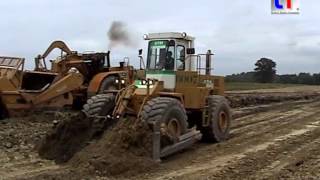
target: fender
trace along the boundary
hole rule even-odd
[[[87,91],[88,96],[96,95],[99,90],[101,84],[103,80],[109,76],[113,76],[112,75],[119,77],[121,72],[123,75],[123,73],[127,74],[127,71],[111,71],[113,72],[108,72],[100,73],[94,76],[92,80],[90,81]]]
[[[160,92],[158,93],[160,97],[168,97],[173,98],[178,100],[184,105],[185,105],[184,98],[182,94],[180,93],[166,92]]]

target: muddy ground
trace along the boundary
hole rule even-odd
[[[234,100],[240,97],[244,99],[254,97],[283,96],[276,98],[281,101],[260,101],[256,100],[245,105],[241,104],[233,107],[235,119],[232,126],[231,137],[228,141],[218,144],[197,143],[191,148],[168,158],[163,159],[162,163],[141,170],[137,173],[122,173],[111,177],[98,172],[89,174],[84,174],[68,165],[57,165],[53,162],[39,158],[35,150],[36,145],[52,127],[52,120],[56,118],[53,114],[34,115],[22,118],[8,119],[0,122],[0,179],[119,179],[320,179],[320,101],[319,96],[313,89],[304,91],[289,89],[271,90],[243,92],[234,92],[229,94],[229,98]],[[292,99],[282,98],[290,95],[297,95]]]

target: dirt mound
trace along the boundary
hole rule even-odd
[[[60,118],[63,118],[61,122],[55,128],[51,130],[38,146],[39,155],[43,158],[47,159],[54,160],[58,163],[62,163],[67,161],[77,152],[87,145],[88,141],[90,141],[92,137],[92,133],[91,128],[92,124],[90,119],[85,117],[82,113],[72,115],[63,117]]]
[[[155,164],[151,158],[152,150],[152,132],[149,126],[145,123],[136,121],[135,118],[119,120],[112,129],[107,130],[98,137],[96,136],[92,126],[93,119],[83,117],[85,116],[80,114],[67,117],[61,122],[47,135],[39,146],[39,155],[43,158],[54,160],[58,163],[62,163],[66,162],[75,171],[83,174],[90,175],[94,174],[98,176],[111,176],[136,174],[137,172],[141,172],[151,168]]]
[[[95,173],[96,175],[107,176],[127,175],[135,174],[146,171],[153,167],[155,164],[151,158],[152,150],[152,132],[149,126],[145,123],[141,122],[137,123],[134,119],[124,119],[119,121],[115,127],[107,133],[104,134],[100,140],[95,143],[92,143],[74,156],[69,163],[74,167],[75,167],[82,172],[86,171],[90,174]]]

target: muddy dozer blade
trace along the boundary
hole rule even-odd
[[[166,147],[162,150],[161,150],[160,154],[160,158],[168,156],[176,152],[180,151],[193,145],[193,144],[201,139],[202,135],[199,131],[192,131],[186,134],[185,134],[178,139],[182,139],[177,143],[171,146]]]
[[[159,129],[157,129],[157,125],[154,125],[154,130],[157,130],[153,132],[153,160],[158,161],[156,162],[161,162],[161,158],[168,156],[187,148],[191,146],[202,138],[202,134],[194,128],[192,129],[187,133],[179,137],[179,138],[178,142],[172,145],[168,146],[164,147],[166,148],[161,149],[161,144],[160,137],[161,137]]]

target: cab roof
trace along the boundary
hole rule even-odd
[[[145,40],[160,39],[184,39],[189,41],[193,41],[195,38],[191,36],[187,35],[187,33],[183,32],[184,33],[176,32],[165,32],[161,33],[150,33],[145,35],[144,38]]]

